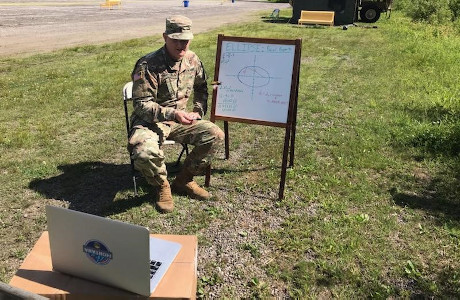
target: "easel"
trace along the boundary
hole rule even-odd
[[[218,40],[215,69],[211,116],[210,121],[224,120],[225,144],[225,158],[229,159],[229,133],[228,122],[240,122],[285,128],[285,135],[279,192],[279,200],[283,199],[288,163],[289,158],[289,167],[293,166],[294,162],[295,136],[299,81],[301,49],[301,39],[292,40],[266,39],[224,36],[220,33]],[[289,101],[276,101],[272,99],[272,103],[283,103],[278,107],[286,112],[286,116],[275,114],[270,115],[270,112],[266,111],[267,114],[257,115],[256,111],[260,112],[264,107],[259,105],[259,110],[253,109],[255,115],[247,114],[247,110],[239,111],[233,107],[229,113],[225,112],[226,108],[222,110],[221,107],[227,107],[220,102],[225,101],[219,98],[219,88],[225,89],[225,79],[220,79],[222,67],[235,56],[242,55],[241,53],[250,53],[254,58],[254,64],[245,67],[237,73],[226,77],[237,77],[242,84],[247,84],[252,91],[269,83],[281,78],[272,75],[264,69],[257,66],[256,61],[259,57],[276,55],[282,58],[287,58],[287,63],[292,63],[292,70],[289,70],[290,80],[284,78],[283,83],[290,83],[290,86],[285,86],[283,90],[287,90],[289,95],[280,95],[287,97]],[[211,167],[209,167],[206,174],[205,185],[209,187]],[[226,95],[221,98],[229,97],[233,102],[238,101],[238,95]],[[243,82],[252,75],[251,82]],[[261,99],[253,98],[255,104]],[[227,49],[222,49],[224,42]],[[265,109],[273,109],[266,105]],[[247,100],[244,105],[250,105]],[[233,89],[228,89],[230,94]],[[265,102],[270,102],[267,98]]]

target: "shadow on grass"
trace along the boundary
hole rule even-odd
[[[261,18],[264,23],[281,23],[288,24],[291,18],[283,17],[275,18],[267,17],[263,17]]]
[[[408,192],[402,193],[395,190],[390,191],[396,204],[400,206],[406,206],[415,209],[422,209],[439,218],[439,222],[442,224],[444,220],[460,221],[460,194],[458,188],[460,181],[455,179],[455,183],[446,184],[446,182],[441,179],[433,180],[420,192],[414,193]]]
[[[425,123],[425,126],[421,126],[415,130],[407,142],[408,145],[418,148],[432,155],[445,155],[454,157],[458,157],[460,154],[460,114],[454,109],[449,109],[439,104],[435,104],[428,108],[410,107],[406,107],[405,109],[417,123],[421,124]]]
[[[110,164],[101,162],[82,162],[77,164],[63,165],[58,167],[62,174],[52,177],[44,179],[37,179],[30,182],[29,187],[43,195],[47,198],[60,200],[69,202],[69,208],[80,211],[98,215],[110,215],[118,211],[125,210],[131,207],[140,205],[145,202],[149,201],[149,195],[141,195],[140,197],[128,196],[126,201],[113,201],[118,192],[132,190],[133,188],[131,173],[131,168],[129,164],[121,165]]]
[[[405,109],[417,123],[421,124],[425,123],[425,126],[416,127],[408,138],[403,141],[402,145],[412,147],[416,150],[415,160],[421,161],[426,159],[440,162],[439,175],[426,182],[421,182],[419,190],[407,193],[397,193],[393,191],[392,195],[395,201],[398,205],[427,210],[439,217],[440,223],[444,219],[443,217],[460,222],[460,189],[458,188],[460,184],[460,150],[460,117],[457,111],[453,109],[448,109],[441,105],[435,104],[430,107],[406,107]]]
[[[107,216],[119,213],[147,202],[154,204],[157,199],[152,187],[139,175],[137,178],[138,189],[142,191],[139,196],[134,196],[134,192],[131,168],[130,164],[118,165],[94,161],[65,165],[57,166],[62,173],[53,177],[42,179],[35,179],[29,183],[29,187],[49,199],[55,199],[67,202],[69,203],[69,208],[75,210],[102,216]],[[181,169],[175,163],[167,163],[168,175],[173,176]],[[241,170],[231,171],[224,169],[213,169],[212,174],[220,174],[230,172],[246,172],[249,170]],[[120,192],[124,194],[121,199],[116,199]]]

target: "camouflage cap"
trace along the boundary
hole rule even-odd
[[[192,21],[188,18],[184,16],[180,15],[177,15],[166,18],[166,27],[165,34],[169,37],[173,39],[184,40],[189,40],[193,39],[193,34],[191,30]]]

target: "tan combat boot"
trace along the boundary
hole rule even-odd
[[[183,169],[177,176],[172,185],[172,189],[177,192],[181,194],[185,194],[194,199],[201,200],[206,200],[210,198],[210,194],[204,189],[199,186],[193,179],[193,175],[189,172],[187,170]]]
[[[172,212],[174,208],[174,204],[169,183],[166,179],[160,187],[159,186],[158,196],[159,194],[158,200],[156,203],[156,205],[159,211],[163,213],[167,213]]]

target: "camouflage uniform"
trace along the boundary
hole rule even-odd
[[[161,185],[167,178],[166,166],[164,162],[165,158],[161,145],[167,139],[195,146],[185,160],[184,166],[192,175],[203,175],[218,145],[222,143],[224,135],[221,129],[213,123],[205,120],[199,120],[190,125],[179,124],[175,119],[175,110],[185,110],[188,100],[193,90],[193,112],[197,112],[200,116],[204,116],[207,110],[207,100],[208,96],[205,71],[201,62],[195,53],[189,50],[181,60],[175,61],[169,57],[165,46],[147,55],[138,60],[132,73],[133,85],[133,102],[134,110],[131,118],[132,130],[129,141],[128,148],[134,161],[135,168],[141,172],[149,183],[153,185]]]

